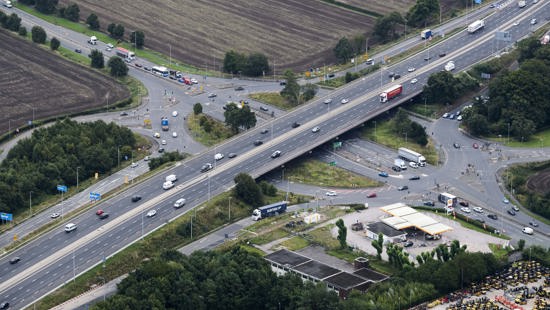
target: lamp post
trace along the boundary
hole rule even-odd
[[[29,194],[29,210],[30,214],[29,215],[29,219],[32,215],[32,195],[33,191],[30,191]]]
[[[120,168],[120,145],[118,145],[117,148],[117,168]]]
[[[80,167],[78,166],[76,170],[77,184],[77,194],[79,190],[79,171]]]
[[[230,195],[229,200],[228,207],[229,213],[228,211],[229,217],[229,223],[231,220],[231,207],[230,209],[231,205],[231,201],[232,197]]]
[[[508,130],[507,143],[509,143],[510,135],[510,122],[508,122],[507,126],[508,124]]]

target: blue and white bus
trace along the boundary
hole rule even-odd
[[[153,66],[152,68],[152,72],[157,75],[163,76],[164,77],[168,77],[169,75],[169,71],[166,67],[160,66]]]

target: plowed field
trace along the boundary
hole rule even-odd
[[[107,93],[109,93],[108,101],[112,103],[128,97],[129,93],[126,88],[108,77],[65,60],[29,42],[20,39],[0,28],[0,49],[2,53],[0,60],[0,67],[2,71],[0,75],[0,133],[6,133],[10,126],[12,130],[32,120],[34,107],[34,118],[39,119],[76,112],[107,105]]]
[[[373,12],[378,13],[382,15],[386,15],[392,12],[398,12],[405,16],[405,15],[411,7],[415,5],[416,0],[396,0],[376,1],[354,0],[338,0],[343,3],[344,3]],[[441,7],[443,14],[450,12],[451,10],[460,7],[459,1],[453,0],[440,0]]]
[[[145,46],[168,55],[171,46],[172,57],[201,68],[211,67],[215,64],[218,71],[226,52],[232,49],[241,52],[261,52],[268,56],[270,64],[275,63],[276,70],[289,67],[300,70],[312,67],[322,67],[324,63],[333,61],[333,48],[341,37],[370,32],[375,22],[374,18],[359,14],[314,0],[175,0],[153,1],[136,0],[132,1],[114,0],[61,0],[59,4],[65,6],[70,2],[78,3],[80,10],[80,15],[83,20],[93,11],[98,15],[103,31],[111,22],[123,24],[127,34],[136,28],[145,31]]]
[[[537,193],[543,196],[550,191],[550,169],[546,169],[544,170],[539,172],[531,176],[527,181],[527,187],[528,189]]]

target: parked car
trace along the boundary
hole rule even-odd
[[[260,106],[260,110],[266,112],[270,110],[266,107],[262,106]]]
[[[487,217],[491,219],[496,220],[498,219],[498,216],[495,214],[488,214]]]
[[[409,180],[420,180],[420,176],[416,175],[411,177],[410,176]]]
[[[461,207],[460,210],[465,213],[471,213],[471,209],[468,207]]]
[[[434,201],[426,201],[422,204],[426,206],[431,206],[431,207],[435,206],[435,205]]]
[[[472,146],[474,149],[478,149],[479,147],[479,145],[477,143],[473,143]]]
[[[406,185],[402,186],[400,186],[396,189],[399,191],[401,191],[408,190],[408,186]]]
[[[482,208],[480,207],[473,207],[473,211],[477,212],[478,213],[482,213],[484,212]]]
[[[415,162],[409,162],[409,166],[412,168],[416,168],[415,169],[419,167],[417,163]]]
[[[161,148],[158,149],[158,153],[162,153],[166,150],[165,149],[161,147]]]
[[[521,211],[520,210],[516,205],[512,205],[512,209],[517,212]]]
[[[212,98],[217,97],[217,94],[213,93],[209,93],[208,96],[208,98]]]
[[[392,170],[396,172],[400,172],[401,170],[402,169],[398,166],[394,166],[396,165],[392,166]]]
[[[383,171],[378,174],[378,175],[382,177],[388,177],[389,176],[387,172]]]
[[[403,247],[412,247],[414,243],[412,241],[408,240],[409,241],[405,241],[403,244]]]
[[[509,204],[509,201],[505,196],[502,201],[503,201],[504,204]]]

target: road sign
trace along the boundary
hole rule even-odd
[[[342,142],[340,141],[338,142],[334,142],[333,144],[333,148],[337,148],[342,147]]]
[[[329,165],[332,166],[336,166],[336,161],[333,161],[329,162]]]
[[[11,221],[13,220],[13,214],[7,213],[0,213],[0,220]]]
[[[67,186],[63,185],[57,185],[57,190],[61,192],[67,192]]]
[[[89,194],[90,200],[99,200],[101,199],[101,195],[100,193],[90,192],[90,196]]]

